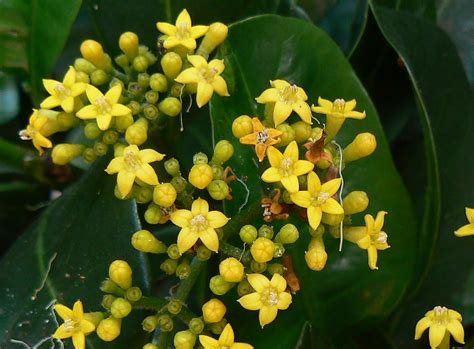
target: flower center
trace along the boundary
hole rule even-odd
[[[62,83],[59,83],[55,85],[54,90],[59,96],[65,98],[70,96],[71,94],[71,90],[63,85]]]
[[[318,193],[318,195],[312,198],[312,203],[317,206],[324,204],[331,196],[329,193],[321,191],[321,192]]]
[[[384,232],[380,232],[376,238],[376,242],[381,243],[382,243],[382,244],[387,242],[388,235]]]
[[[105,97],[106,96],[100,96],[95,99],[95,103],[94,103],[98,110],[100,114],[106,114],[111,112],[112,108],[111,106]]]
[[[199,231],[203,230],[207,228],[207,219],[201,214],[194,216],[190,221],[191,227]]]
[[[446,307],[442,306],[437,306],[433,309],[434,315],[433,321],[441,325],[446,325],[449,319],[448,316],[448,310]]]
[[[76,320],[71,318],[64,321],[64,329],[68,332],[70,333],[75,332],[79,330],[79,321]]]
[[[290,85],[292,86],[287,86],[280,91],[280,95],[282,102],[284,102],[287,104],[293,104],[298,99],[296,94],[299,88],[295,85]]]
[[[267,305],[277,305],[278,303],[278,294],[276,290],[272,287],[269,287],[263,292],[262,297],[262,302]]]
[[[218,71],[214,68],[209,68],[205,67],[200,69],[200,73],[201,77],[207,82],[211,84],[213,80]]]
[[[178,31],[177,29],[176,37],[181,40],[188,39],[190,36],[188,25],[186,22],[180,22],[177,27]]]
[[[19,131],[19,135],[20,139],[25,140],[30,140],[34,137],[34,133],[35,133],[34,129],[31,129],[27,128],[29,129],[24,129]]]
[[[341,98],[339,98],[335,100],[332,107],[332,113],[336,115],[337,116],[343,117],[343,115],[345,107],[345,100]]]
[[[269,138],[268,131],[267,127],[266,129],[265,127],[263,130],[257,133],[256,138],[256,142],[259,144],[265,144]]]
[[[127,151],[124,155],[124,160],[126,167],[127,171],[135,171],[139,169],[141,167],[142,163],[140,159],[135,153],[131,151]]]
[[[280,168],[280,172],[282,176],[289,176],[293,174],[293,160],[290,158],[285,158],[281,161]]]

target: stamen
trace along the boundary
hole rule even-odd
[[[100,96],[95,99],[95,103],[94,103],[99,110],[99,112],[103,114],[111,112],[112,108],[109,103],[105,97],[106,96]]]
[[[141,160],[136,156],[134,152],[129,151],[124,154],[124,161],[128,170],[134,171],[141,167]]]
[[[256,142],[259,144],[265,144],[269,138],[268,132],[268,128],[264,128],[263,130],[257,133],[256,138]]]

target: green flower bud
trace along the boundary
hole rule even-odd
[[[265,272],[265,271],[267,267],[267,263],[261,263],[254,260],[252,260],[250,266],[252,272],[257,273],[261,273]]]
[[[126,298],[131,302],[135,302],[141,299],[142,297],[142,292],[140,288],[138,287],[130,287],[126,292]]]
[[[189,182],[198,189],[202,189],[206,188],[213,179],[212,168],[207,164],[197,164],[192,167],[189,173],[188,178]]]
[[[216,323],[222,320],[226,312],[226,306],[218,299],[214,298],[212,299],[211,299],[202,306],[202,310],[203,318],[206,323]]]
[[[133,81],[129,83],[127,89],[130,94],[135,97],[141,97],[142,93],[143,95],[144,90],[137,82],[133,82]]]
[[[145,93],[145,98],[148,103],[152,104],[156,104],[159,98],[159,93],[152,90],[150,90]]]
[[[162,212],[160,207],[153,203],[150,203],[147,209],[144,214],[145,221],[149,224],[158,224],[160,221],[162,217]]]
[[[271,263],[273,264],[269,264],[267,268],[268,273],[273,276],[275,274],[277,274],[284,275],[285,271],[285,267],[282,264],[278,263]]]
[[[238,284],[237,288],[237,292],[240,298],[246,295],[254,292],[253,288],[247,280],[248,279],[244,279]]]
[[[162,57],[161,62],[161,66],[165,75],[169,80],[173,80],[178,76],[181,71],[182,65],[182,60],[181,58],[177,53],[173,52],[168,52]]]
[[[254,260],[260,263],[265,263],[273,259],[275,251],[275,245],[272,241],[264,237],[260,237],[254,241],[251,247],[251,253]]]
[[[280,242],[283,244],[291,244],[297,241],[299,237],[299,232],[296,226],[292,224],[285,224],[280,230],[275,239],[275,241]]]
[[[87,313],[84,313],[84,319],[92,323],[97,327],[99,324],[104,318],[104,315],[107,313],[99,312],[91,312]]]
[[[307,141],[310,138],[312,131],[311,125],[308,124],[302,121],[299,121],[291,125],[295,133],[295,139],[297,143],[303,143]]]
[[[333,163],[334,161],[333,154],[327,149],[323,149],[324,155],[325,153],[325,158],[323,158],[316,162],[316,166],[320,169],[324,170],[329,168]]]
[[[58,126],[62,130],[68,130],[77,125],[78,121],[78,117],[77,119],[72,113],[59,112],[56,119]]]
[[[280,243],[274,243],[275,247],[274,258],[278,258],[282,256],[285,252],[285,247]]]
[[[179,175],[180,171],[180,167],[179,162],[177,159],[173,158],[170,159],[164,162],[164,166],[167,173],[172,176],[176,176]]]
[[[282,199],[284,203],[289,204],[293,204],[293,202],[290,195],[292,195],[286,190],[284,190],[282,195]]]
[[[219,271],[220,275],[225,281],[230,282],[234,282],[236,283],[241,281],[244,277],[244,266],[240,261],[233,257],[229,257],[220,262],[219,267]]]
[[[201,152],[194,154],[193,159],[193,163],[194,165],[199,164],[208,164],[208,158],[206,154]]]
[[[192,318],[189,323],[189,330],[194,334],[199,335],[203,330],[205,325],[203,320],[200,318]]]
[[[108,318],[101,321],[98,326],[96,330],[98,337],[104,341],[110,342],[117,338],[120,334],[121,328],[121,320],[115,318],[111,316],[111,317]]]
[[[119,39],[119,46],[120,48],[126,55],[130,60],[134,58],[138,55],[138,51],[139,41],[138,37],[135,33],[131,32],[126,32],[122,34],[121,35]]]
[[[84,159],[87,163],[91,163],[96,160],[97,156],[93,148],[87,148],[83,151],[82,155]]]
[[[180,251],[179,253],[178,245],[176,244],[172,244],[168,246],[167,252],[168,256],[172,259],[179,259],[181,256]]]
[[[194,346],[196,342],[197,336],[190,331],[191,330],[188,330],[184,331],[180,331],[175,334],[174,339],[174,345],[176,349],[193,349]]]
[[[224,175],[224,170],[222,166],[214,164],[211,165],[211,166],[213,173],[213,178],[216,179],[223,179]]]
[[[148,120],[145,118],[140,118],[130,126],[128,127],[125,134],[125,138],[128,144],[140,145],[146,142],[148,138]]]
[[[212,251],[207,248],[206,246],[202,245],[197,248],[196,255],[199,260],[204,261],[209,260],[212,255]]]
[[[137,77],[137,82],[143,90],[149,86],[150,79],[150,75],[147,73],[139,73]]]
[[[339,225],[343,220],[344,218],[344,214],[331,214],[325,213],[323,212],[322,218],[322,222],[331,226]]]
[[[162,93],[167,91],[168,87],[168,85],[167,78],[162,74],[160,73],[156,73],[150,76],[150,87],[153,91]]]
[[[83,72],[76,72],[76,82],[80,82],[88,84],[90,83],[90,79],[88,74]]]
[[[150,231],[146,230],[139,230],[132,235],[131,243],[134,248],[142,252],[159,254],[160,253],[164,253],[168,250],[165,244],[157,239]]]
[[[178,83],[176,83],[172,85],[170,89],[170,95],[173,97],[179,98],[183,93],[183,85]],[[191,84],[186,85],[189,86],[193,84]]]
[[[293,128],[288,124],[287,123],[283,123],[275,128],[283,134],[280,137],[280,142],[276,145],[280,147],[285,146],[286,146],[290,143],[295,139],[295,132]]]
[[[325,231],[325,228],[323,224],[320,224],[316,230],[314,230],[311,228],[310,227],[309,231],[312,237],[318,237],[323,235]]]
[[[344,214],[347,215],[351,215],[356,214],[362,212],[366,210],[369,204],[369,199],[367,195],[364,191],[353,191],[344,198],[343,202]]]
[[[147,59],[149,66],[154,65],[157,61],[157,57],[151,52],[150,51],[148,47],[144,46],[140,46],[139,49],[139,54],[144,56]]]
[[[257,239],[258,233],[256,228],[252,225],[244,225],[240,230],[239,235],[241,239],[244,243],[251,244]]]
[[[142,109],[141,108],[141,104],[136,101],[132,100],[127,105],[128,108],[132,111],[132,115],[136,115],[140,113]]]
[[[150,316],[147,316],[142,322],[142,326],[143,330],[150,333],[154,331],[157,327],[159,323],[159,319],[158,316],[154,315]]]
[[[145,344],[142,348],[143,349],[159,349],[159,348],[156,344],[150,343]]]
[[[183,177],[179,176],[174,176],[170,182],[173,186],[175,189],[177,193],[182,193],[186,187],[187,183],[187,182]]]
[[[124,318],[124,317],[128,316],[132,309],[132,307],[129,301],[123,298],[116,298],[112,304],[110,309],[112,316],[113,316],[118,319]]]
[[[159,103],[158,108],[159,106],[159,111],[168,116],[173,117],[177,116],[181,111],[182,106],[180,100],[174,97],[167,97]]]
[[[187,279],[190,276],[191,272],[191,268],[188,262],[186,261],[184,261],[180,264],[179,264],[176,270],[176,276],[181,280]]]
[[[227,323],[226,319],[223,319],[217,323],[210,324],[209,327],[210,331],[214,334],[216,335],[220,335],[223,331],[223,330]]]
[[[319,127],[316,127],[312,129],[310,137],[312,140],[316,141],[322,138],[323,133],[323,129]]]
[[[133,69],[137,71],[138,72],[145,72],[148,68],[149,64],[147,58],[143,56],[138,56],[134,58],[132,62]]]
[[[127,262],[122,260],[116,260],[110,264],[109,271],[109,278],[116,283],[120,287],[125,290],[131,287],[132,283],[132,270]]]
[[[160,327],[163,332],[170,332],[173,330],[174,324],[173,319],[168,315],[167,314],[159,316],[159,323]]]
[[[122,292],[118,286],[118,285],[113,282],[113,281],[109,279],[104,279],[106,280],[102,281],[100,288],[101,291],[105,293],[119,294]]]
[[[89,122],[85,125],[84,130],[84,134],[86,138],[90,139],[94,139],[98,138],[101,134],[102,132],[99,128],[96,122]]]
[[[148,186],[141,187],[137,186],[134,186],[133,195],[133,196],[137,202],[137,203],[144,204],[149,203],[153,198],[153,190]]]
[[[168,304],[167,307],[168,312],[171,314],[176,315],[180,313],[182,309],[182,302],[178,299],[171,299]]]
[[[99,86],[106,84],[109,81],[110,77],[105,71],[101,69],[97,69],[90,74],[90,80],[92,84],[92,85]]]
[[[222,164],[229,160],[232,156],[234,153],[234,149],[232,145],[229,141],[225,140],[220,140],[216,145],[214,149],[214,154],[212,160],[213,162],[218,164]]]
[[[300,187],[299,190],[303,190],[307,188],[307,176],[300,176],[298,177],[299,187]]]
[[[130,62],[125,54],[121,54],[117,56],[114,58],[116,64],[120,67],[125,70],[128,70]]]
[[[355,138],[352,143],[351,143],[344,149],[343,154],[343,158],[346,163],[357,160],[370,155],[375,151],[377,144],[376,139],[374,135],[370,133],[359,133]]]
[[[93,149],[97,156],[102,156],[106,154],[107,154],[108,149],[108,145],[102,142],[95,142]]]
[[[216,47],[220,45],[226,39],[228,32],[228,28],[224,23],[216,22],[211,24],[198,49],[197,54],[203,55],[206,58],[214,51]]]
[[[233,286],[233,284],[224,280],[221,275],[216,275],[211,278],[209,283],[209,287],[214,294],[219,295],[223,295],[227,293]]]
[[[74,67],[77,72],[82,72],[86,74],[91,74],[94,70],[95,72],[96,68],[92,63],[87,60],[83,58],[77,58],[74,63]]]
[[[168,275],[172,275],[175,274],[178,264],[177,260],[173,259],[167,259],[160,265],[160,269]]]
[[[174,188],[172,184],[168,183],[163,183],[156,185],[153,194],[153,200],[156,204],[161,206],[162,207],[169,207],[174,204],[175,201],[177,197],[177,193],[175,188]]]
[[[59,165],[66,165],[75,158],[81,155],[84,150],[84,146],[79,144],[59,144],[54,146],[52,152],[52,160],[54,164]]]
[[[232,131],[233,135],[237,138],[240,138],[252,133],[253,131],[253,126],[251,117],[250,117],[246,115],[242,115],[234,119],[234,120],[232,124]]]
[[[208,185],[207,189],[211,197],[215,200],[222,200],[226,199],[229,195],[229,187],[225,181],[221,180],[214,180]]]
[[[102,299],[101,304],[103,308],[108,309],[110,309],[113,302],[116,298],[116,297],[110,294],[107,294],[102,297]]]
[[[274,234],[273,227],[264,224],[264,225],[261,226],[258,231],[258,235],[259,237],[263,237],[271,240],[272,239]]]
[[[116,143],[118,139],[118,134],[117,132],[112,130],[109,130],[104,132],[102,139],[103,142],[108,145],[111,145]]]

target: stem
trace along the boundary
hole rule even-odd
[[[159,336],[158,342],[157,344],[158,348],[171,348],[171,342],[173,331],[168,332],[164,332],[160,331],[156,333],[155,338],[158,336]]]
[[[16,168],[24,171],[24,160],[26,156],[29,152],[28,150],[22,147],[12,143],[4,139],[5,138],[0,138],[0,157],[3,162]]]
[[[162,298],[156,297],[142,297],[142,298],[134,303],[133,304],[133,308],[136,309],[145,309],[159,311],[163,308],[167,306],[168,302],[167,300]]]
[[[189,323],[191,320],[192,319],[198,317],[195,313],[190,310],[187,306],[183,306],[180,312],[177,316],[179,320],[180,320],[187,325],[189,325]]]
[[[219,251],[228,256],[233,257],[239,260],[243,263],[246,264],[250,261],[250,257],[248,253],[245,253],[245,251],[226,242],[221,242],[219,247]]]
[[[262,212],[261,201],[257,201],[250,204],[245,211],[245,214],[239,214],[234,218],[233,218],[225,225],[223,229],[224,231],[223,236],[224,236],[223,240],[227,240],[230,237],[234,235],[239,233],[241,227],[247,223],[252,221],[260,216],[261,217]]]
[[[179,299],[180,301],[184,303],[193,287],[199,275],[206,265],[206,261],[202,261],[195,257],[191,263],[191,271],[189,277],[181,281],[176,292],[175,298]]]

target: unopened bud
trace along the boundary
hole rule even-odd
[[[106,154],[108,150],[108,145],[102,142],[96,142],[94,145],[93,149],[97,156],[102,156]]]
[[[154,315],[150,316],[147,316],[142,322],[142,327],[144,331],[149,332],[153,332],[157,327],[159,323],[159,319],[158,316]]]
[[[229,257],[220,262],[219,267],[219,272],[223,279],[228,282],[234,282],[236,283],[241,281],[244,277],[244,266],[240,261],[233,257]]]
[[[140,56],[135,57],[132,62],[133,69],[137,71],[138,72],[144,72],[148,69],[149,63],[146,57],[140,55]]]
[[[190,276],[191,272],[191,268],[188,262],[187,261],[183,261],[183,262],[179,264],[176,270],[176,276],[181,280],[187,279]]]
[[[278,125],[276,129],[282,133],[280,137],[280,142],[276,145],[281,146],[285,146],[292,142],[295,138],[295,132],[293,128],[288,124],[287,123],[283,123],[283,124]]]
[[[111,316],[111,317],[108,318],[101,321],[98,326],[96,330],[98,337],[104,341],[108,341],[106,342],[112,341],[117,338],[120,334],[121,328],[121,320],[115,318]]]
[[[321,271],[325,267],[327,260],[327,255],[322,238],[323,237],[313,238],[310,243],[309,250],[306,252],[305,257],[306,262],[309,268],[316,271]]]
[[[132,270],[127,262],[122,260],[116,260],[112,262],[109,268],[109,278],[113,281],[123,289],[125,290],[131,287],[132,283]]]
[[[255,291],[254,290],[250,284],[247,280],[248,279],[244,279],[238,284],[237,288],[237,292],[240,297],[251,293]]]
[[[180,313],[182,309],[182,302],[178,299],[171,299],[168,304],[167,307],[168,312],[171,314],[176,315]]]
[[[134,233],[131,240],[132,246],[136,249],[143,252],[150,253],[154,253],[158,254],[167,252],[167,248],[165,244],[157,239],[150,231],[146,230],[141,230]]]
[[[94,71],[96,70],[96,68],[92,63],[87,60],[83,58],[77,58],[74,63],[74,67],[77,72],[81,72],[89,75],[90,74]]]
[[[172,259],[178,259],[181,257],[181,253],[179,251],[178,245],[176,244],[170,244],[167,250],[168,256]]]
[[[280,230],[275,239],[277,241],[282,243],[283,244],[289,244],[293,243],[297,241],[299,237],[299,232],[295,225],[291,224],[285,224]]]
[[[175,189],[177,193],[182,193],[186,187],[187,183],[187,181],[182,177],[178,175],[178,176],[173,177],[171,181],[170,182],[173,186]]]
[[[282,264],[278,263],[271,263],[273,264],[269,264],[267,268],[268,273],[271,275],[277,274],[282,275],[285,273],[285,268]]]
[[[250,245],[251,244],[257,239],[258,233],[256,228],[252,225],[244,225],[240,230],[239,235],[242,241]]]
[[[252,272],[260,274],[264,272],[267,268],[267,263],[261,263],[254,260],[252,260],[250,266]]]
[[[331,226],[335,226],[340,224],[344,219],[344,214],[330,214],[323,212],[322,218],[322,222]]]
[[[208,158],[206,154],[202,152],[201,152],[194,154],[193,159],[193,163],[194,165],[199,164],[208,164]]]
[[[150,203],[147,209],[144,214],[145,221],[149,224],[159,224],[160,221],[162,217],[162,212],[160,207],[153,203]]]
[[[212,251],[208,249],[205,245],[202,245],[197,248],[197,250],[196,255],[199,260],[204,261],[209,260],[212,255]]]
[[[291,125],[295,133],[295,141],[298,143],[303,143],[307,141],[310,138],[312,131],[311,125],[308,124],[302,121],[299,121]]]
[[[260,237],[254,241],[251,247],[251,252],[253,259],[259,263],[265,263],[273,259],[275,251],[275,244],[270,240],[264,237]]]
[[[173,80],[178,76],[181,71],[182,65],[182,60],[181,58],[177,53],[173,52],[168,52],[162,57],[161,62],[161,66],[165,75],[169,80]]]
[[[229,195],[229,187],[225,181],[221,180],[213,180],[207,187],[207,189],[211,197],[215,200],[222,200],[226,199]]]
[[[170,207],[175,201],[177,197],[177,193],[175,189],[172,184],[168,183],[163,183],[156,186],[155,186],[153,194],[153,200],[154,202],[162,207]]]
[[[182,106],[180,100],[175,97],[167,97],[159,103],[158,107],[161,112],[166,115],[173,117],[177,116],[181,111]]]
[[[192,167],[189,173],[188,179],[190,183],[194,186],[199,189],[203,189],[207,187],[213,178],[213,172],[211,167],[207,164],[197,164]]]
[[[370,133],[359,133],[355,138],[352,143],[351,143],[344,149],[343,154],[343,158],[346,163],[357,160],[361,158],[365,157],[371,154],[375,151],[377,145],[375,136]]]
[[[156,73],[150,76],[150,87],[153,91],[162,93],[167,91],[168,89],[168,84],[166,76],[160,73]]]
[[[210,25],[207,32],[204,37],[199,48],[198,49],[197,54],[202,55],[207,58],[215,49],[218,46],[226,39],[228,32],[228,27],[224,24],[219,22],[215,22]]]
[[[215,298],[213,298],[204,304],[202,307],[203,318],[206,323],[216,323],[222,320],[227,310],[225,305],[219,300]]]
[[[118,319],[124,318],[124,317],[128,316],[132,309],[132,307],[129,301],[123,298],[120,298],[120,297],[115,299],[111,306],[111,309],[110,309],[112,316]]]
[[[263,237],[271,240],[272,239],[274,234],[273,227],[265,224],[261,226],[258,231],[258,235],[259,237]]]
[[[92,63],[97,66],[100,62],[104,54],[103,48],[102,48],[101,44],[94,40],[86,40],[81,44],[80,48],[80,52],[84,58]]]
[[[367,195],[364,191],[353,191],[344,198],[343,203],[344,215],[351,215],[356,214],[362,212],[366,210],[369,204],[369,199]]]
[[[197,336],[194,334],[189,330],[184,330],[186,331],[180,331],[175,334],[174,339],[174,347],[177,349],[193,349],[196,342]]]
[[[234,148],[230,142],[226,140],[220,140],[216,145],[214,149],[214,154],[212,160],[215,163],[220,165],[224,163],[230,159],[234,153]]]
[[[130,126],[128,127],[125,134],[125,138],[128,144],[140,145],[146,142],[148,138],[148,120],[145,118],[140,118]]]
[[[233,286],[233,284],[224,280],[221,275],[215,275],[210,279],[209,286],[212,292],[217,295],[223,295],[227,293]]]
[[[135,33],[131,32],[125,32],[120,36],[119,41],[119,46],[122,51],[126,54],[127,58],[131,60],[135,58],[138,54],[138,50],[139,42],[138,36]]]
[[[253,126],[251,117],[250,117],[246,115],[242,115],[234,119],[234,120],[232,124],[232,131],[233,135],[237,138],[240,138],[252,133],[253,131]]]
[[[52,160],[54,164],[61,165],[66,165],[75,158],[81,155],[84,149],[84,146],[79,144],[59,144],[53,147],[52,154]]]
[[[202,319],[200,318],[192,318],[189,323],[189,330],[194,334],[199,335],[203,330],[205,325]]]
[[[90,78],[92,85],[99,86],[106,84],[109,81],[110,77],[105,71],[101,69],[98,69],[91,73]]]
[[[131,302],[135,302],[141,299],[142,297],[142,292],[140,288],[138,287],[130,287],[126,292],[126,298]]]

